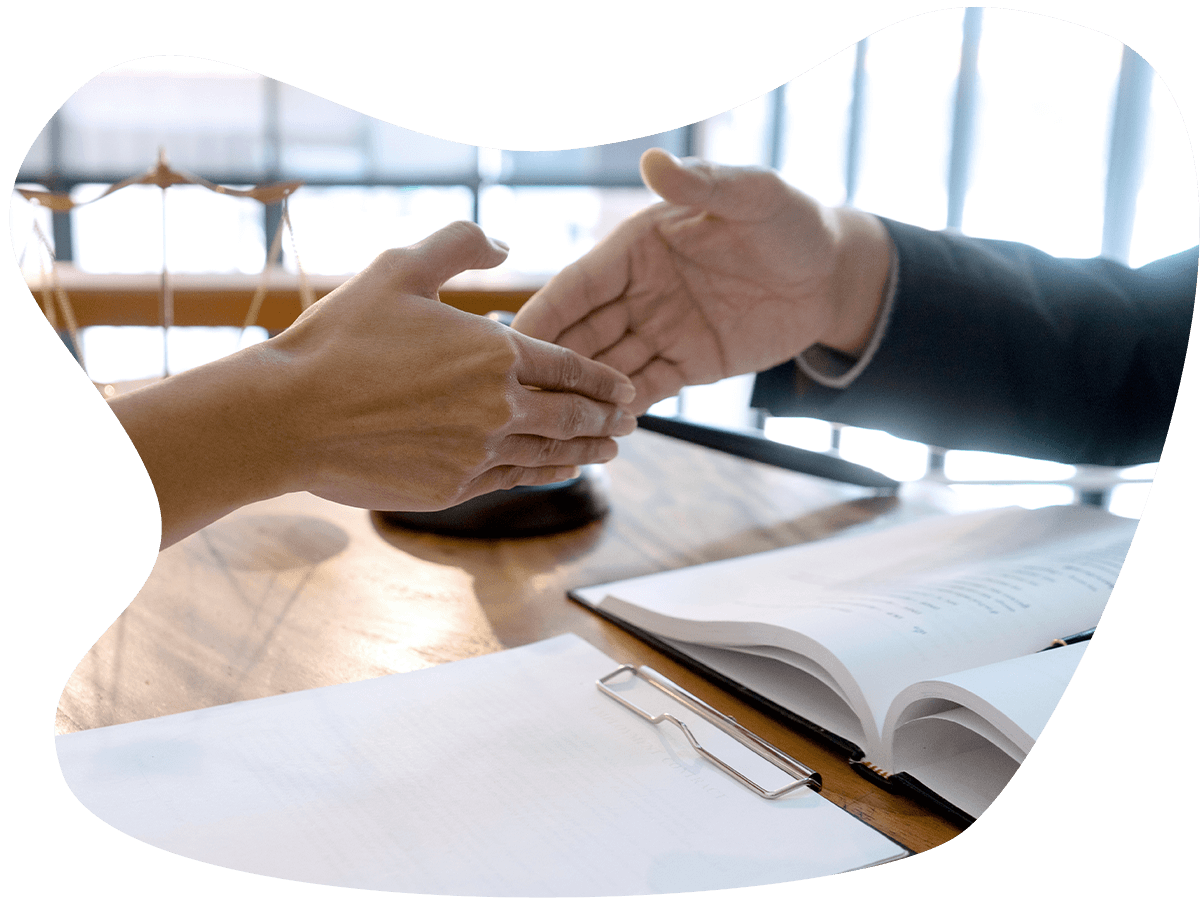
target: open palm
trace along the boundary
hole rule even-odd
[[[557,275],[520,310],[513,326],[531,336],[557,343],[627,373],[637,389],[636,412],[678,392],[681,387],[768,368],[827,338],[839,327],[841,316],[839,258],[841,221],[837,215],[788,185],[770,170],[719,166],[698,161],[679,161],[662,151],[648,151],[642,162],[643,179],[665,200],[629,218],[586,255]]]

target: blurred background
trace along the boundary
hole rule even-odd
[[[516,152],[454,144],[381,122],[254,73],[184,58],[152,58],[112,69],[81,88],[46,125],[21,169],[18,185],[68,193],[76,204],[96,198],[114,183],[150,169],[162,150],[172,166],[233,188],[291,179],[304,181],[286,206],[294,233],[282,242],[281,272],[331,281],[359,270],[384,248],[412,243],[453,219],[471,219],[513,248],[509,260],[483,287],[530,290],[590,248],[623,218],[655,199],[640,183],[636,161],[651,145],[724,163],[768,165],[825,204],[850,205],[921,226],[1026,242],[1056,255],[1111,258],[1138,265],[1196,244],[1198,213],[1194,153],[1169,93],[1142,58],[1111,38],[1061,21],[998,9],[968,8],[924,14],[871,36],[760,99],[686,128],[622,143],[568,151]],[[52,212],[15,194],[10,211],[15,255],[32,283],[52,268],[80,279],[151,274],[258,280],[282,209],[192,186],[135,185],[70,211]],[[1138,516],[1155,467],[1096,473],[1042,461],[925,447],[877,432],[808,419],[766,417],[748,408],[750,376],[686,391],[651,411],[719,425],[763,428],[769,437],[862,462],[900,480],[949,480],[966,505],[994,505],[996,490],[1026,507],[1085,500]],[[189,368],[266,337],[267,330],[230,324],[163,328],[151,320],[136,324],[88,323],[78,330],[78,354],[96,383],[134,380]]]

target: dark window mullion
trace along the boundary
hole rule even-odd
[[[282,165],[282,147],[280,114],[280,83],[270,78],[263,78],[263,103],[264,183],[279,181]],[[270,255],[273,238],[282,221],[282,204],[269,204],[263,204],[262,219],[264,241],[265,265],[271,265]],[[283,264],[283,255],[281,247],[279,266]]]
[[[61,109],[53,115],[48,124],[49,160],[50,177],[45,185],[48,191],[57,192],[71,189],[60,180],[63,169],[63,125]],[[55,259],[60,262],[73,262],[73,217],[71,211],[52,211],[51,220]]]

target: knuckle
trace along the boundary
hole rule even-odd
[[[518,390],[524,390],[519,388],[513,389],[506,385],[499,385],[494,393],[494,402],[490,405],[490,414],[486,420],[489,433],[494,436],[500,436],[510,433],[515,426],[520,416]]]
[[[466,220],[458,220],[451,223],[445,227],[452,231],[460,233],[465,239],[485,239],[485,233],[481,226],[474,222]]]
[[[541,466],[549,465],[559,457],[562,446],[562,442],[550,439],[545,439],[538,442],[535,450],[534,459],[534,465]]]
[[[619,436],[627,434],[634,430],[636,426],[636,420],[627,410],[614,405],[610,409],[606,422],[606,434]]]
[[[485,442],[502,438],[510,432],[518,420],[521,412],[521,404],[520,387],[514,387],[509,379],[501,374],[480,380],[484,382],[474,393],[472,412],[476,439]]]
[[[564,348],[560,354],[560,381],[563,388],[569,391],[578,388],[584,381],[583,360],[575,353]]]
[[[369,267],[373,271],[379,273],[386,285],[397,289],[412,269],[413,259],[410,248],[404,247],[392,247],[384,250],[377,255]]]
[[[573,437],[583,434],[587,420],[586,402],[580,396],[569,396],[563,421],[564,432],[569,436]]]
[[[516,379],[516,373],[523,358],[524,353],[522,341],[529,339],[506,326],[496,324],[493,332],[496,336],[497,356],[507,378]]]
[[[475,391],[479,422],[486,423],[481,430],[487,434],[497,420],[506,422],[511,418],[516,402],[509,381],[502,372],[481,373],[479,389]]]
[[[451,236],[464,254],[464,263],[470,268],[481,262],[484,256],[489,252],[490,244],[483,228],[475,222],[464,220],[460,220],[450,223],[445,229]]]
[[[385,250],[378,254],[373,263],[373,265],[383,269],[385,272],[393,273],[401,269],[404,265],[408,256],[408,249],[401,247],[394,247]]]

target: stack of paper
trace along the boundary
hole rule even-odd
[[[647,723],[596,689],[596,680],[616,669],[616,662],[571,634],[522,648],[423,670],[57,737],[61,768],[75,795],[100,818],[135,838],[185,856],[240,870],[296,880],[360,888],[467,895],[579,896],[678,892],[783,882],[848,870],[903,856],[907,851],[806,788],[776,801],[762,799],[696,756],[675,729]]]

